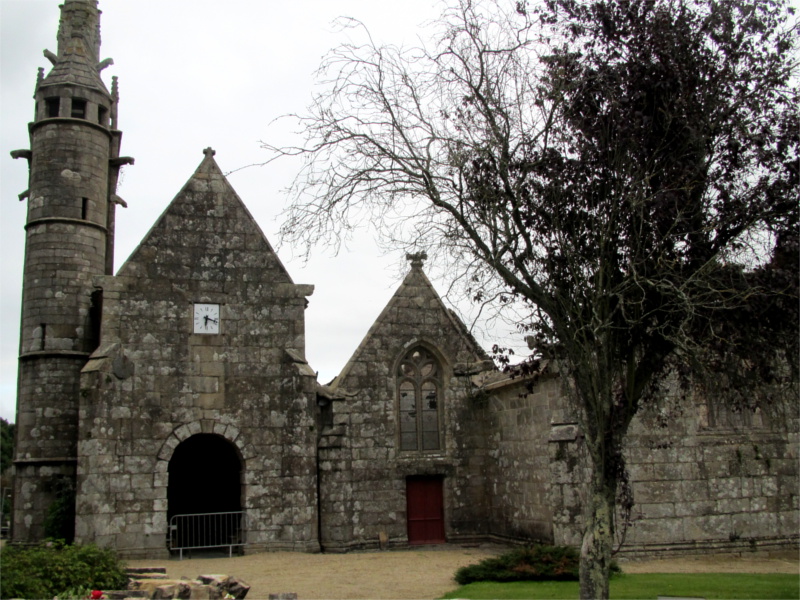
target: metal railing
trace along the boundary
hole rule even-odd
[[[206,513],[175,515],[170,519],[168,535],[170,551],[178,551],[182,561],[183,550],[221,548],[227,547],[230,558],[234,547],[241,547],[245,546],[246,515],[243,510],[234,512]]]

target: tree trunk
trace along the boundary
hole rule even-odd
[[[615,482],[611,481],[601,465],[594,462],[592,466],[593,471],[589,497],[589,507],[580,558],[580,599],[609,599],[609,580],[614,534],[614,518],[616,491]]]

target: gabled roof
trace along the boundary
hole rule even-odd
[[[446,307],[422,268],[422,261],[412,259],[412,268],[386,306],[373,324],[352,356],[339,375],[328,386],[335,391],[347,377],[354,364],[358,362],[373,338],[383,332],[385,334],[391,330],[390,323],[412,320],[416,311],[421,316],[423,311],[433,310],[443,316],[442,321],[449,332],[460,339],[462,347],[471,353],[477,362],[483,362],[485,368],[494,368],[490,358],[480,346],[460,319],[454,312]],[[438,326],[439,331],[425,330],[424,324],[419,330],[425,338],[434,339],[442,335],[442,324]]]
[[[204,150],[205,157],[194,173],[160,216],[128,259],[118,271],[118,275],[128,275],[131,263],[149,261],[163,249],[177,245],[208,256],[224,253],[230,255],[230,264],[222,264],[221,268],[244,268],[272,270],[272,278],[284,283],[293,283],[290,276],[255,220],[222,172],[214,158],[215,153],[210,147]],[[142,256],[147,247],[147,256]]]

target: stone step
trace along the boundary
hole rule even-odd
[[[166,567],[160,566],[148,566],[144,567],[129,567],[125,569],[128,575],[138,574],[155,573],[166,574],[167,572]]]

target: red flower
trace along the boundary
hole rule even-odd
[[[103,597],[103,592],[99,590],[94,590],[91,592],[90,599],[93,600],[99,600]]]

